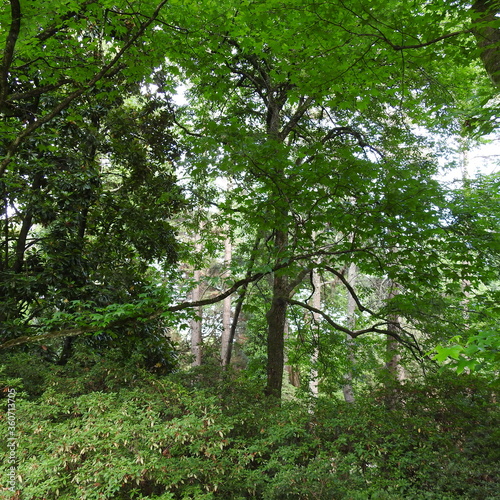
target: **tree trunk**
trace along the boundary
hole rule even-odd
[[[399,343],[388,335],[386,345],[386,360],[385,368],[387,371],[389,384],[394,383],[398,383],[404,380],[404,373],[400,364],[401,358]],[[394,331],[394,333],[398,333],[398,317],[393,315],[388,326],[388,331]]]
[[[404,370],[400,363],[401,359],[400,349],[400,345],[394,338],[389,335],[386,342],[386,362],[384,367],[385,373],[386,401],[386,408],[393,409],[397,401],[397,389],[405,377]],[[389,314],[387,330],[396,334],[400,334],[399,317],[396,313]],[[387,299],[390,300],[397,294],[397,285],[390,280],[387,289]]]
[[[475,35],[480,52],[480,56],[484,66],[490,78],[495,85],[500,86],[500,29],[490,25],[497,22],[497,15],[500,11],[500,0],[478,0],[473,4],[471,8],[475,15],[472,22],[474,35]]]
[[[346,341],[348,357],[348,364],[349,368],[344,377],[345,383],[343,386],[343,392],[345,401],[351,403],[355,401],[354,391],[352,385],[353,376],[352,375],[352,367],[355,363],[354,350],[354,344],[355,340],[348,334],[346,334]],[[347,310],[348,326],[352,330],[356,327],[356,319],[355,315],[356,307],[356,303],[353,296],[348,292]],[[348,272],[348,281],[352,288],[355,290],[357,274],[357,267],[355,263],[351,263]]]
[[[284,343],[286,323],[287,301],[289,294],[288,280],[286,276],[275,272],[273,279],[273,290],[271,307],[266,315],[268,331],[267,340],[267,385],[265,391],[266,395],[281,398],[283,373],[284,369]],[[287,244],[287,234],[283,231],[277,230],[275,236],[275,248],[281,250],[285,248]]]
[[[312,368],[310,373],[309,388],[313,396],[317,398],[319,391],[319,376],[317,368],[316,368],[318,360],[319,351],[320,319],[320,314],[313,312],[313,318],[314,324],[312,334],[316,334],[317,340],[315,344],[311,359]],[[317,309],[321,309],[321,281],[320,276],[317,270],[312,270],[312,276],[313,294],[311,298],[311,306]]]
[[[288,358],[287,351],[285,348],[285,356],[284,354],[285,361],[285,368],[288,373],[288,379],[290,384],[295,387],[300,387],[300,373],[296,366],[289,364]],[[289,325],[287,320],[285,326],[285,343],[289,337]]]
[[[57,365],[61,365],[62,366],[66,365],[70,358],[72,357],[73,353],[73,345],[74,337],[66,337],[63,343],[63,347],[59,358],[56,363]]]
[[[191,352],[194,357],[192,364],[192,366],[200,366],[202,362],[202,307],[200,306],[195,309],[196,314],[199,318],[191,320]],[[197,270],[194,273],[194,279],[197,283],[192,292],[192,300],[193,302],[201,300],[201,288],[200,283],[201,275],[201,271]]]
[[[231,296],[227,296],[223,302],[223,328],[221,340],[221,361],[223,366],[230,362],[228,354],[230,340],[232,343],[231,334]],[[226,276],[229,276],[229,268],[232,257],[232,246],[230,238],[228,236],[225,240],[225,250],[224,261],[227,269]]]
[[[234,339],[235,339],[238,322],[245,298],[248,286],[247,282],[241,289],[239,298],[237,300],[231,324],[228,342],[228,346],[223,363],[224,367],[230,364]],[[255,240],[250,257],[248,268],[246,273],[246,277],[249,278],[252,274],[253,269],[258,250],[259,250],[261,240],[261,236],[258,235]]]

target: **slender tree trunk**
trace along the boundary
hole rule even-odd
[[[385,367],[387,371],[389,383],[400,382],[404,379],[404,373],[400,364],[401,358],[399,343],[388,335],[386,345],[386,362]],[[392,316],[389,320],[388,331],[393,331],[394,333],[398,333],[399,329],[397,325],[399,324],[399,318],[396,316]]]
[[[400,383],[404,378],[404,370],[400,365],[401,357],[399,344],[391,335],[387,336],[386,349],[386,361],[385,368],[387,371],[388,377],[387,377],[389,384]],[[396,334],[400,334],[400,328],[399,323],[400,319],[398,315],[394,313],[389,315],[387,328],[389,332],[393,332]],[[389,300],[395,297],[397,293],[397,285],[392,282],[389,282],[387,290],[387,299]]]
[[[228,348],[226,352],[226,357],[222,365],[227,366],[230,364],[233,344],[236,334],[236,330],[248,287],[248,283],[242,287],[239,298],[237,300],[231,325],[229,338],[228,341]],[[258,235],[255,240],[252,251],[246,275],[247,278],[251,276],[262,236]]]
[[[230,356],[228,356],[229,347],[229,343],[232,342],[231,333],[231,296],[227,296],[223,302],[223,329],[221,341],[221,361],[223,366],[226,366],[229,362]],[[232,257],[232,245],[229,237],[227,237],[225,241],[225,253],[224,260],[228,270],[226,275],[229,275],[229,268]]]
[[[471,282],[466,276],[461,281],[461,289],[464,297],[462,301],[463,313],[465,323],[464,326],[467,331],[470,327],[469,320],[470,291],[469,293]],[[462,181],[462,186],[464,190],[470,187],[469,170],[469,161],[468,148],[465,139],[461,146],[461,159]],[[465,268],[471,264],[466,261],[463,263]]]
[[[387,361],[384,368],[386,372],[385,379],[385,386],[386,390],[385,403],[387,409],[392,410],[396,405],[398,398],[398,388],[405,377],[404,370],[400,363],[401,360],[400,347],[399,343],[388,335],[386,343],[386,357]],[[388,330],[399,334],[399,318],[394,316],[389,319]]]
[[[319,392],[319,376],[317,368],[317,365],[319,353],[320,317],[319,313],[313,313],[313,321],[314,323],[312,332],[314,337],[316,335],[315,344],[311,358],[312,369],[310,373],[309,388],[313,396],[317,397]],[[311,306],[317,309],[321,309],[321,279],[317,270],[312,270],[312,276],[313,294],[311,298]]]
[[[62,366],[66,365],[70,358],[72,357],[73,353],[73,347],[74,337],[66,337],[63,342],[63,346],[60,357],[59,358],[56,363],[57,365],[61,365]]]
[[[386,407],[390,409],[394,408],[397,400],[397,389],[405,377],[404,370],[400,363],[401,359],[400,348],[399,344],[392,336],[388,335],[386,342],[386,362],[384,367],[385,371],[386,401]],[[400,334],[400,319],[398,315],[394,313],[389,315],[388,320],[387,330],[396,334]],[[397,292],[397,285],[390,280],[387,289],[387,299],[389,300],[396,296]]]
[[[355,340],[348,334],[346,334],[346,339],[348,358],[348,364],[349,368],[347,372],[344,376],[345,382],[343,386],[343,392],[345,401],[351,403],[355,401],[354,391],[352,384],[353,377],[352,374],[352,368],[356,361],[354,354],[354,344]],[[356,302],[350,293],[348,293],[347,311],[348,323],[349,328],[352,330],[356,327],[356,319],[355,315],[356,307]],[[352,288],[355,289],[357,276],[357,267],[355,263],[351,263],[348,272],[348,280]]]
[[[194,357],[192,364],[192,366],[200,366],[202,362],[202,321],[203,311],[201,306],[194,309],[197,316],[197,318],[191,320],[191,352]],[[193,302],[200,301],[202,297],[201,280],[201,276],[202,274],[200,270],[195,270],[193,276],[194,280],[196,284],[191,294],[191,298]],[[195,248],[197,253],[201,251],[201,244],[196,242]]]
[[[296,366],[289,364],[289,360],[288,358],[287,351],[285,348],[285,368],[288,374],[288,379],[290,384],[295,387],[300,387],[300,373]],[[285,327],[285,344],[289,338],[289,324],[286,320]]]
[[[202,354],[201,350],[202,344],[202,313],[203,315],[202,306],[195,308],[196,315],[199,317],[191,320],[191,352],[194,357],[192,364],[194,366],[200,366],[202,362]],[[193,302],[201,300],[201,287],[199,283],[201,276],[201,271],[197,270],[194,273],[194,279],[197,283],[192,292],[192,300]]]
[[[23,268],[26,248],[26,242],[33,223],[32,207],[28,207],[22,223],[21,228],[16,245],[15,258],[13,266],[13,271],[17,274],[21,272]],[[43,175],[38,172],[34,177],[32,189],[33,192],[39,191],[42,183]]]

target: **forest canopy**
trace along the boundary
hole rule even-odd
[[[472,148],[497,136],[500,74],[500,4],[497,0],[459,1],[359,1],[266,0],[99,2],[9,0],[0,4],[0,46],[3,50],[0,77],[0,348],[7,381],[24,385],[26,402],[42,401],[58,368],[65,378],[78,366],[93,367],[97,360],[137,372],[136,377],[168,377],[179,408],[187,404],[180,395],[191,383],[198,391],[191,411],[198,415],[208,394],[200,378],[214,371],[214,393],[235,376],[244,385],[242,398],[262,397],[262,413],[279,400],[318,398],[318,415],[340,398],[351,404],[369,396],[371,406],[409,413],[410,384],[418,384],[418,394],[428,394],[439,370],[461,387],[462,405],[470,396],[459,377],[478,377],[477,393],[489,394],[485,386],[497,379],[500,359],[499,311],[500,174],[468,175],[467,161]],[[271,496],[263,482],[255,498],[350,498],[349,488],[318,496]],[[77,398],[100,389],[119,399],[109,381],[93,382],[86,379]],[[443,172],[461,172],[454,183],[443,182]],[[17,373],[28,359],[40,370]],[[213,401],[212,408],[228,426],[223,408]],[[302,407],[286,415],[299,415],[303,422],[309,413]],[[210,485],[205,498],[216,498],[218,486]],[[499,481],[486,472],[483,483]],[[181,410],[161,419],[180,418]],[[72,397],[66,386],[61,397]]]

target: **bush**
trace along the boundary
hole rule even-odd
[[[431,380],[424,384],[409,384],[399,389],[393,410],[386,410],[383,392],[373,392],[353,404],[321,398],[315,402],[293,401],[277,405],[262,396],[262,388],[231,373],[224,374],[209,366],[210,377],[201,369],[190,376],[185,374],[158,377],[137,368],[133,361],[121,369],[112,359],[93,363],[88,359],[70,371],[55,371],[45,376],[47,387],[41,396],[35,399],[19,396],[16,402],[20,491],[14,498],[24,500],[61,499],[112,500],[149,499],[337,499],[422,500],[499,499],[499,412],[491,388],[481,379],[470,377]],[[1,419],[0,432],[6,436],[6,420]],[[7,466],[3,460],[0,472],[6,478]],[[7,453],[6,444],[2,443],[1,453]]]

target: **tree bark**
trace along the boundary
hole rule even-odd
[[[284,371],[284,343],[286,324],[286,316],[289,294],[288,277],[278,272],[274,272],[273,281],[273,290],[271,307],[266,315],[268,331],[267,334],[267,385],[265,391],[266,395],[278,398],[281,397],[283,373]],[[277,230],[275,236],[275,248],[281,250],[286,247],[288,238],[286,233],[281,230]]]
[[[315,344],[311,358],[312,368],[310,373],[309,388],[313,396],[317,398],[319,391],[319,375],[317,367],[319,352],[320,318],[320,314],[313,312],[313,320],[314,324],[312,333],[315,334],[318,340]],[[311,298],[311,306],[319,310],[321,307],[321,281],[320,276],[317,270],[312,270],[312,276],[313,294]]]
[[[228,348],[226,352],[226,357],[223,361],[223,365],[226,366],[230,365],[233,344],[236,334],[237,325],[246,295],[246,292],[248,287],[248,283],[245,283],[242,287],[241,292],[236,304],[231,324],[228,342]],[[255,240],[250,257],[248,268],[246,274],[246,279],[249,279],[252,275],[254,265],[258,250],[260,246],[261,238],[259,234]]]
[[[473,32],[476,38],[478,46],[480,50],[480,56],[484,66],[490,78],[495,85],[500,86],[500,29],[491,26],[491,24],[497,21],[496,17],[500,10],[500,0],[478,0],[473,4],[471,8],[475,15],[472,22],[473,26]]]
[[[221,341],[221,360],[223,367],[230,363],[230,356],[228,356],[229,348],[229,343],[233,341],[231,337],[231,296],[227,296],[223,301],[223,329]],[[230,238],[228,236],[225,241],[225,253],[224,260],[228,270],[226,275],[229,276],[229,268],[232,257],[232,246]]]
[[[202,362],[202,316],[203,312],[201,306],[197,306],[195,310],[197,317],[191,320],[191,352],[194,357],[192,364],[192,366],[200,366]],[[197,270],[194,273],[194,279],[197,283],[192,292],[192,300],[195,302],[201,300],[201,288],[200,283],[201,275],[201,271]]]
[[[15,259],[13,266],[14,273],[19,274],[23,268],[26,249],[26,244],[29,232],[33,225],[33,214],[32,207],[28,207],[25,214],[16,244]],[[39,172],[35,174],[32,187],[34,193],[40,190],[43,178],[42,174]]]
[[[400,363],[401,359],[400,346],[393,336],[388,335],[386,342],[386,362],[384,367],[385,373],[386,401],[386,408],[393,409],[397,400],[397,388],[405,378],[404,370]],[[400,329],[399,316],[395,313],[389,315],[387,328],[388,332],[392,332],[398,336]],[[387,289],[387,301],[396,296],[397,292],[397,285],[390,280]]]
[[[296,366],[289,364],[288,354],[285,348],[284,359],[286,372],[288,373],[288,380],[291,385],[295,387],[300,387],[300,373]],[[286,320],[285,327],[285,345],[289,338],[289,324]]]
[[[352,336],[346,333],[346,338],[348,362],[349,368],[344,376],[345,382],[343,388],[344,400],[349,403],[355,402],[355,397],[352,382],[353,378],[352,373],[352,367],[355,362],[354,351],[353,347],[354,340]],[[357,304],[352,294],[348,292],[347,313],[348,321],[348,325],[351,330],[354,330],[356,326],[356,320],[355,313]],[[357,274],[357,267],[355,263],[351,263],[348,272],[348,281],[353,290],[355,290]]]

